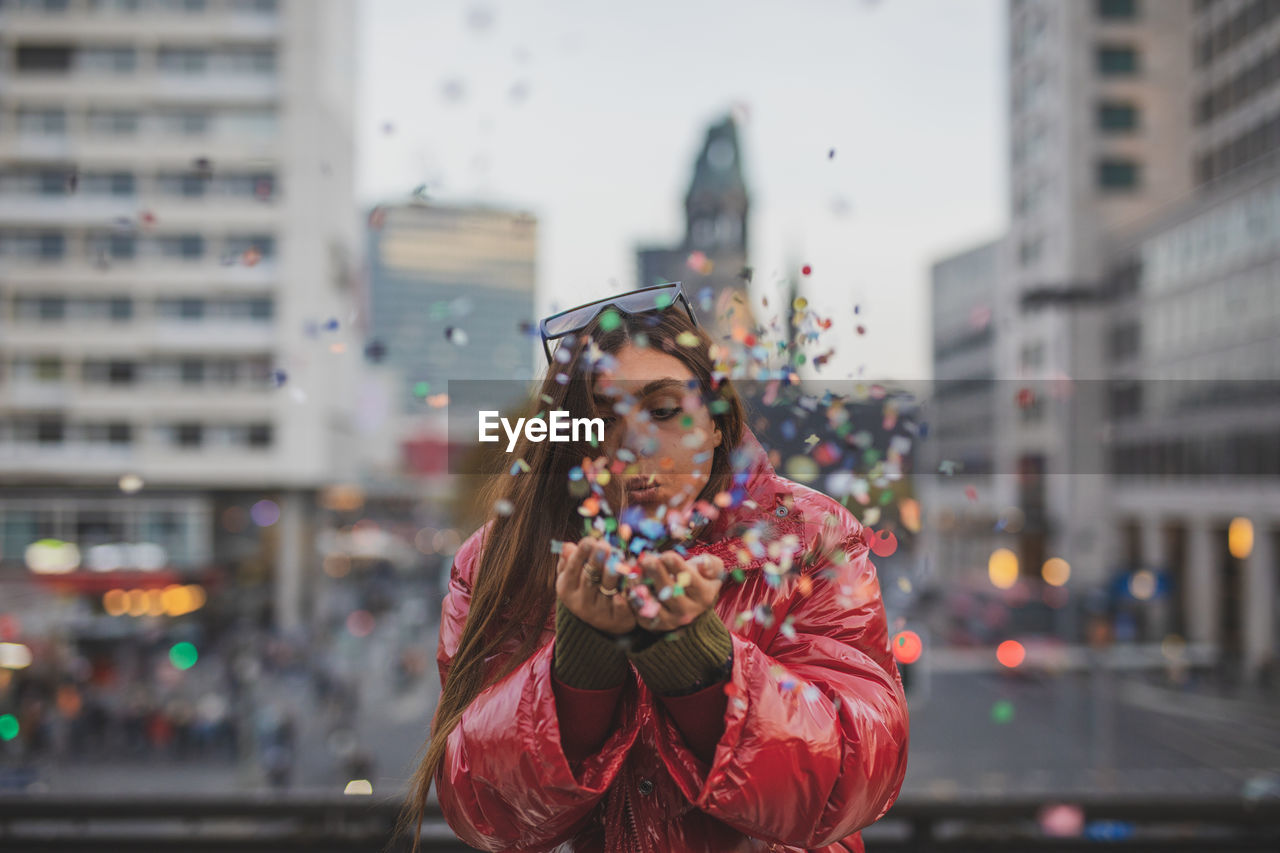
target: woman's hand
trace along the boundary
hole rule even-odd
[[[611,549],[607,542],[586,538],[575,544],[565,543],[559,557],[555,587],[557,596],[572,613],[592,627],[606,634],[615,635],[627,634],[636,627],[636,619],[624,592],[607,595],[608,590],[618,590],[621,580],[619,575],[606,572],[604,566]]]
[[[649,619],[637,618],[640,626],[655,632],[675,631],[691,623],[703,612],[714,607],[726,572],[722,559],[710,554],[699,554],[686,560],[676,551],[667,551],[659,555],[646,554],[639,562],[642,573],[654,582],[654,598],[660,606],[655,617]],[[663,588],[681,587],[681,595],[670,594],[664,601],[661,597]]]

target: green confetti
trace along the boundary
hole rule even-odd
[[[621,319],[619,313],[613,309],[608,309],[600,315],[599,326],[602,331],[608,332],[617,328],[621,323]]]
[[[0,740],[11,741],[17,737],[20,729],[19,723],[15,716],[11,714],[0,715]]]
[[[991,717],[994,722],[998,724],[1006,724],[1013,720],[1014,714],[1014,707],[1013,703],[1007,700],[998,700],[993,706],[991,712]]]

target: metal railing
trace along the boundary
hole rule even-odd
[[[399,853],[408,849],[408,840],[390,837],[401,805],[398,799],[355,797],[323,798],[282,794],[210,797],[126,798],[20,795],[0,797],[0,850],[102,853],[109,851],[311,851],[339,853]],[[1280,798],[1144,797],[1051,801],[1040,798],[900,798],[885,818],[863,831],[868,850],[874,853],[1012,851],[1096,852],[1100,843],[1115,851],[1280,851]],[[471,850],[455,838],[436,807],[429,812],[423,829],[422,850],[435,853]],[[1040,827],[1045,807],[1067,804],[1078,809],[1084,831],[1072,837],[1051,837]]]

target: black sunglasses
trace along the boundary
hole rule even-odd
[[[549,365],[553,361],[549,342],[577,332],[590,325],[593,320],[606,309],[613,308],[626,315],[636,315],[668,309],[678,301],[683,304],[694,327],[699,325],[690,303],[683,291],[681,282],[670,282],[638,289],[616,296],[593,301],[549,316],[541,320],[539,325],[545,354]]]

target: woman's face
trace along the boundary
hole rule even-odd
[[[597,406],[607,423],[603,450],[613,459],[620,447],[634,452],[637,475],[624,479],[624,506],[639,505],[650,515],[663,503],[676,510],[687,508],[709,481],[713,450],[724,438],[703,402],[693,372],[678,358],[655,349],[627,345],[615,355],[617,362],[612,371],[601,371],[593,389]]]

